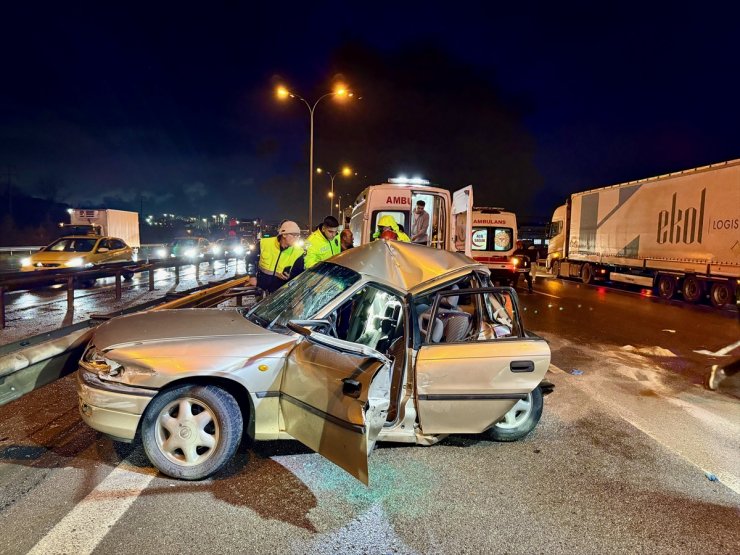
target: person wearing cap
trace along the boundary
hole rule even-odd
[[[302,265],[304,250],[296,244],[300,237],[300,228],[294,221],[286,220],[281,223],[276,237],[263,238],[258,242],[254,257],[258,260],[256,280],[252,280],[252,285],[257,285],[262,289],[269,293],[276,290],[301,271],[297,268]]]
[[[377,231],[372,235],[372,240],[378,239],[384,231],[391,230],[396,234],[398,240],[404,242],[410,242],[410,239],[406,233],[401,230],[394,218],[390,215],[384,215],[377,221]]]
[[[338,229],[339,223],[337,219],[332,216],[327,216],[314,232],[309,236],[306,242],[305,268],[308,269],[325,260],[341,252],[341,248],[338,235]]]

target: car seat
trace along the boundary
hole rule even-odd
[[[423,337],[426,336],[429,343],[439,343],[442,339],[444,332],[444,324],[439,318],[435,318],[430,332],[427,336],[427,332],[429,325],[429,321],[431,316],[431,312],[424,312],[419,317],[419,326]]]

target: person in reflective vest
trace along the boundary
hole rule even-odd
[[[377,221],[377,231],[372,235],[372,240],[376,240],[381,236],[382,232],[390,229],[392,231],[397,235],[397,240],[405,242],[410,242],[410,239],[406,233],[400,230],[399,226],[392,215],[384,215]]]
[[[262,289],[270,293],[276,290],[294,276],[302,271],[304,250],[296,244],[300,238],[300,228],[295,222],[287,220],[280,225],[277,237],[262,238],[258,243],[254,258],[258,259],[256,280],[252,280],[252,285],[257,285]]]
[[[339,223],[337,219],[332,216],[327,216],[322,223],[308,238],[306,242],[305,269],[307,269],[341,252],[341,248],[338,235],[338,229]]]

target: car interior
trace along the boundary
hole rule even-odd
[[[388,412],[387,423],[393,423],[397,418],[403,379],[406,349],[404,309],[402,299],[397,295],[372,285],[368,285],[356,293],[329,316],[333,332],[338,338],[370,347],[392,360],[391,377],[391,404]]]

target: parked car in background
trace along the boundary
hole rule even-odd
[[[491,439],[509,441],[525,437],[537,424],[543,411],[543,395],[553,387],[543,379],[550,363],[548,342],[524,329],[514,289],[491,286],[489,268],[462,255],[435,248],[381,239],[344,252],[304,272],[252,308],[166,310],[119,317],[98,326],[79,364],[78,381],[81,416],[91,427],[126,442],[140,434],[148,458],[163,474],[184,479],[202,479],[218,471],[233,457],[245,431],[257,440],[296,439],[368,484],[368,456],[378,440],[430,446],[449,434],[485,434]]]

